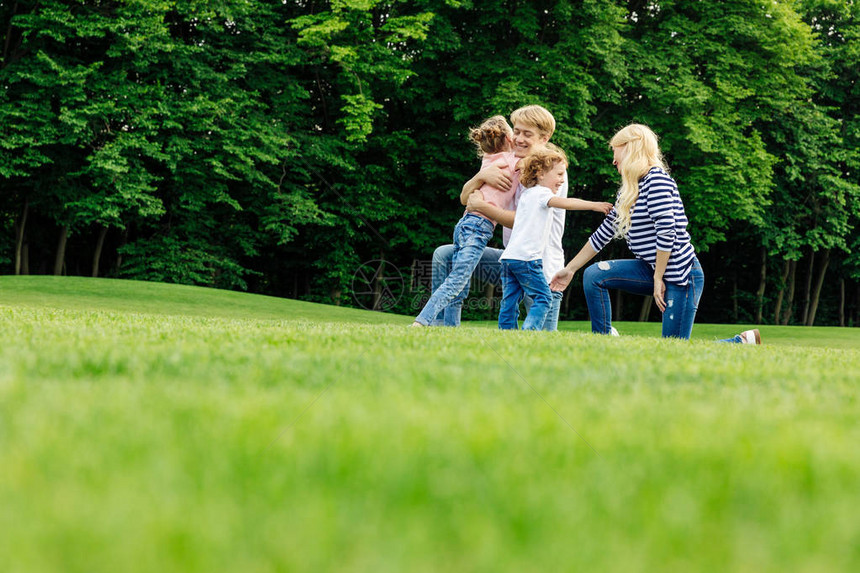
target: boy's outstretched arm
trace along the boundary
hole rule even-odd
[[[610,202],[599,202],[589,201],[573,198],[567,198],[553,197],[548,201],[547,206],[569,210],[590,210],[602,213],[605,215],[609,213],[613,206]]]

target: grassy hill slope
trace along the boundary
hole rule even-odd
[[[359,322],[372,324],[411,323],[406,317],[260,295],[192,286],[112,279],[97,279],[80,277],[26,276],[0,276],[0,305],[61,308],[72,310],[95,310],[221,318],[276,320],[309,320],[339,322]]]

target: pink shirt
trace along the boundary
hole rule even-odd
[[[520,173],[516,169],[516,165],[519,160],[512,151],[485,155],[482,160],[482,169],[501,159],[507,164],[502,169],[510,174],[512,178],[512,185],[510,191],[503,191],[488,184],[484,184],[479,188],[483,195],[485,201],[506,210],[512,210],[515,191],[519,186],[519,181]],[[493,220],[478,212],[472,213],[492,221]],[[494,225],[497,223],[493,221]]]

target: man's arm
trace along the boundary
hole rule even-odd
[[[510,176],[496,164],[491,164],[479,172],[464,184],[460,196],[461,204],[466,205],[470,195],[485,183],[504,191],[510,190],[512,185],[512,180]]]
[[[478,212],[495,221],[505,227],[512,228],[514,223],[515,215],[515,211],[507,210],[485,201],[482,193],[479,191],[470,195],[467,202],[467,211],[472,212]]]

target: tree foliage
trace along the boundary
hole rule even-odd
[[[354,271],[364,260],[385,259],[408,271],[415,260],[428,260],[435,246],[447,241],[461,209],[456,198],[462,184],[480,165],[464,133],[483,118],[534,102],[548,107],[559,122],[553,140],[569,153],[571,193],[589,199],[612,199],[618,182],[605,144],[616,129],[634,120],[654,127],[685,200],[694,241],[718,290],[703,300],[703,318],[715,321],[731,318],[722,312],[730,275],[734,304],[758,288],[762,301],[784,288],[778,268],[820,252],[834,253],[829,272],[859,282],[860,126],[858,119],[858,6],[854,0],[729,0],[718,4],[685,0],[488,0],[344,0],[259,3],[240,1],[0,0],[3,52],[0,73],[0,172],[3,219],[0,264],[11,272],[101,273],[113,276],[208,285],[349,304]],[[565,247],[576,250],[596,223],[588,214],[570,214]],[[765,247],[770,290],[758,285],[758,249]],[[824,320],[835,321],[835,294],[825,292]],[[573,303],[572,316],[583,317],[582,301]]]

